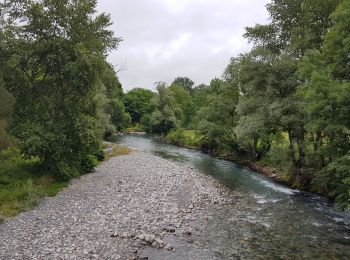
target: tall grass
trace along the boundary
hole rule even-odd
[[[39,171],[39,160],[35,158],[23,158],[18,149],[12,148],[0,152],[0,218],[9,217],[16,215],[20,212],[28,210],[37,205],[39,199],[44,196],[52,196],[58,193],[63,188],[67,186],[68,182],[58,182],[48,175]]]

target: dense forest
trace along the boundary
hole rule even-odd
[[[198,148],[219,156],[252,165],[272,168],[276,179],[294,187],[327,194],[335,199],[343,207],[350,207],[350,59],[350,1],[274,0],[266,6],[270,16],[270,23],[247,27],[245,36],[253,45],[251,51],[232,57],[221,78],[212,79],[209,85],[202,85],[195,86],[193,81],[187,77],[178,77],[169,86],[163,82],[157,83],[157,94],[144,89],[135,89],[125,94],[125,105],[132,118],[133,124],[137,124],[146,131],[158,133],[168,142],[193,148]]]
[[[250,51],[231,58],[221,77],[213,79],[209,85],[204,84],[196,85],[189,77],[178,77],[170,84],[163,82],[156,83],[156,93],[144,88],[136,88],[124,94],[115,69],[107,60],[108,52],[117,48],[121,38],[116,37],[108,28],[111,24],[110,16],[96,13],[96,1],[46,0],[31,1],[5,1],[0,3],[0,202],[0,215],[11,215],[36,202],[34,196],[52,194],[64,185],[68,179],[92,171],[97,164],[104,159],[103,139],[119,131],[130,130],[157,133],[167,142],[198,149],[239,162],[270,168],[277,175],[277,179],[295,187],[325,194],[333,198],[343,208],[350,207],[350,0],[273,0],[266,6],[270,16],[269,23],[246,28],[245,36],[253,46]]]

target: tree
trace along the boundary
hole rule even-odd
[[[320,48],[324,36],[331,24],[330,14],[334,11],[340,0],[273,0],[266,6],[270,16],[271,23],[264,25],[259,24],[253,27],[247,27],[245,36],[256,45],[266,48],[276,53],[287,53],[292,56],[300,58],[305,54],[308,49],[316,49]]]
[[[151,100],[155,97],[155,93],[149,90],[140,88],[135,88],[126,93],[124,97],[124,102],[126,110],[131,116],[132,122],[134,124],[140,123],[143,116],[153,113],[154,107]]]
[[[100,112],[99,118],[103,118],[103,123],[105,131],[105,135],[110,135],[117,130],[120,130],[127,127],[131,124],[131,118],[129,114],[125,110],[124,105],[122,101],[123,97],[123,93],[122,86],[118,78],[114,69],[110,64],[106,63],[106,68],[101,75],[101,83],[104,87],[105,91],[101,93],[101,102],[99,103],[104,103]]]
[[[194,83],[190,78],[186,77],[177,77],[172,83],[171,85],[179,85],[181,86],[186,90],[190,92],[192,91],[192,87],[194,86]]]
[[[92,0],[75,1],[71,0],[39,0],[35,1],[5,1],[0,5],[2,23],[1,30],[6,32],[6,38],[1,38],[1,45],[5,46],[4,87],[15,97],[14,118],[11,131],[21,142],[22,152],[28,156],[37,156],[41,160],[43,169],[59,177],[70,177],[92,169],[96,160],[96,155],[100,153],[103,132],[101,121],[98,117],[98,111],[101,106],[97,97],[103,90],[100,76],[106,68],[105,61],[107,51],[116,47],[120,39],[113,37],[113,32],[106,28],[111,24],[109,16],[105,14],[96,14],[96,1]]]
[[[236,106],[238,102],[238,97],[239,97],[237,85],[230,85],[227,81],[215,79],[211,82],[210,87],[216,90],[207,96],[206,105],[201,108],[198,113],[198,131],[202,139],[202,148],[203,148],[212,153],[216,152],[224,146],[230,147],[228,148],[233,151],[236,146],[236,137],[234,132],[234,128],[237,122]]]
[[[336,197],[337,201],[343,206],[350,207],[350,203],[349,198],[350,194],[349,163],[350,139],[350,66],[349,62],[350,44],[350,1],[343,1],[332,15],[333,26],[329,30],[324,39],[324,44],[320,50],[310,51],[303,59],[299,67],[299,74],[305,82],[301,88],[299,95],[304,102],[304,106],[308,121],[307,127],[314,137],[314,144],[313,148],[318,162],[317,169],[323,169],[319,172],[318,179],[320,182],[332,196]]]
[[[167,133],[171,130],[175,128],[180,125],[180,122],[183,116],[182,111],[176,102],[173,92],[163,83],[158,83],[157,88],[158,95],[154,99],[155,111],[151,114],[150,121],[153,131],[162,135]]]
[[[1,151],[9,147],[13,140],[12,139],[8,134],[7,131],[6,131],[12,118],[14,100],[13,96],[0,84],[0,105],[1,103],[0,110],[0,151]]]
[[[173,93],[176,102],[183,112],[183,116],[182,125],[184,127],[188,127],[191,122],[195,112],[193,104],[191,95],[190,94],[187,90],[185,90],[183,86],[179,85],[171,85],[169,88]]]

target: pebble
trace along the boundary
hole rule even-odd
[[[0,225],[0,259],[55,259],[59,258],[80,259],[83,254],[84,258],[101,259],[128,259],[132,255],[139,254],[143,242],[145,247],[160,248],[174,252],[175,247],[164,241],[165,236],[178,236],[176,229],[182,230],[183,222],[200,218],[204,219],[205,215],[199,208],[203,208],[204,203],[211,205],[212,200],[222,204],[225,198],[220,193],[215,180],[183,165],[142,152],[134,152],[130,155],[111,158],[100,165],[94,173],[85,175],[71,181],[70,186],[54,197],[44,199],[36,209],[18,215]],[[193,229],[188,228],[185,234],[190,235]],[[195,216],[196,210],[201,214]]]

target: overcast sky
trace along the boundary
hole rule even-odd
[[[215,77],[220,77],[230,58],[250,48],[247,42],[242,36],[244,32],[244,27],[266,22],[268,16],[265,6],[270,0],[112,0],[98,0],[98,10],[110,14],[113,22],[112,29],[116,36],[124,38],[117,50],[110,53],[109,60],[114,66],[126,62],[127,70],[117,73],[125,91],[138,87],[154,89],[154,83],[160,81],[170,83],[178,76],[186,76],[192,79],[196,85],[203,83],[208,83]]]

